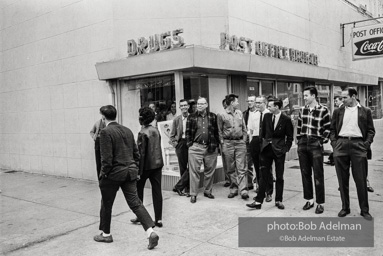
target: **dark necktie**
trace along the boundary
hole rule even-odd
[[[261,136],[262,122],[263,113],[261,111],[259,126],[259,136]]]
[[[275,115],[273,115],[272,124],[273,129],[274,131],[275,123]]]

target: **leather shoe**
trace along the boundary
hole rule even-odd
[[[311,205],[309,201],[308,200],[304,206],[303,205],[303,210],[308,210],[314,207],[314,203],[312,204]]]
[[[367,189],[368,192],[374,192],[374,189],[370,186],[368,186]]]
[[[163,227],[163,225],[162,221],[155,221],[155,226],[161,228]]]
[[[271,202],[272,200],[272,195],[268,195],[270,194],[266,195],[266,200],[264,201],[268,202]]]
[[[261,209],[262,205],[263,204],[256,204],[255,200],[254,202],[250,204],[246,204],[247,207],[255,209]]]
[[[324,162],[324,164],[333,166],[336,164],[334,162],[328,161],[326,162]]]
[[[185,196],[185,194],[180,190],[176,188],[173,188],[173,192],[179,193],[177,194],[180,196]]]
[[[248,188],[248,190],[253,190],[254,189],[254,185],[249,185]]]
[[[224,183],[224,187],[228,187],[232,184],[228,181],[227,181]]]
[[[105,237],[104,238],[103,233],[102,233],[99,235],[94,236],[94,240],[97,242],[102,242],[109,243],[113,242],[113,238],[112,235]]]
[[[275,204],[276,207],[277,205],[277,208],[282,210],[286,208],[285,207],[282,202],[277,201]]]
[[[209,193],[204,193],[204,196],[208,198],[213,199],[215,198],[214,195],[210,194],[212,193],[207,194]]]
[[[249,195],[247,194],[243,194],[242,193],[241,198],[245,200],[249,198]]]
[[[319,205],[321,204],[317,205],[317,207],[315,211],[316,214],[322,214],[324,212],[324,208],[323,205]]]
[[[228,198],[233,198],[239,194],[237,193],[230,193],[228,196]]]
[[[350,214],[350,209],[344,210],[346,209],[342,209],[338,214],[338,217],[344,217],[349,214]]]
[[[372,216],[367,212],[361,212],[360,215],[364,217],[363,218],[369,221],[373,220],[372,219]]]
[[[190,202],[192,203],[196,203],[197,199],[196,201],[196,196],[191,196]]]
[[[140,224],[140,220],[139,222],[138,218],[135,218],[130,220],[133,224]]]
[[[149,237],[148,240],[149,238],[149,243],[147,248],[150,250],[154,248],[154,247],[158,245],[159,236],[154,232],[152,232]]]

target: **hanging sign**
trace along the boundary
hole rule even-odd
[[[352,46],[353,60],[359,60],[369,58],[379,57],[383,57],[383,24],[376,24],[378,25],[365,26],[356,28],[352,28]]]
[[[318,56],[312,53],[302,51],[295,49],[282,46],[259,41],[254,42],[252,39],[243,37],[238,37],[234,35],[230,36],[229,34],[225,33],[220,33],[220,49],[224,50],[228,47],[232,51],[252,54],[253,53],[257,55],[282,59],[294,62],[299,62],[317,66],[318,64]]]
[[[184,40],[179,34],[183,33],[183,29],[176,29],[171,32],[169,31],[160,34],[156,34],[148,37],[150,38],[141,37],[136,41],[133,39],[127,41],[127,50],[128,56],[132,56],[149,53],[177,48],[184,46]]]

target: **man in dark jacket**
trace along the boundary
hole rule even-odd
[[[292,146],[293,136],[293,126],[290,118],[281,112],[282,105],[282,101],[278,99],[270,99],[268,105],[268,107],[271,113],[266,113],[263,119],[261,134],[262,139],[261,154],[261,166],[260,170],[261,174],[261,180],[258,194],[255,200],[252,204],[247,204],[248,207],[257,209],[261,209],[262,204],[264,199],[269,177],[269,173],[273,160],[275,163],[276,181],[275,206],[282,210],[285,208],[282,202],[283,196],[284,178],[283,180],[285,156]]]
[[[179,106],[181,110],[181,115],[177,116],[173,121],[172,129],[170,135],[170,141],[172,145],[175,149],[178,160],[180,171],[180,179],[172,190],[182,196],[186,195],[189,196],[189,180],[188,157],[188,148],[186,144],[186,134],[185,136],[186,128],[186,122],[189,115],[189,104],[187,100],[181,99],[179,103]],[[185,188],[185,194],[183,191]]]
[[[371,110],[359,104],[356,99],[357,93],[356,88],[347,88],[341,92],[344,105],[334,111],[330,129],[330,138],[333,149],[334,155],[335,166],[338,179],[342,204],[342,208],[338,215],[340,217],[344,217],[350,213],[349,186],[350,166],[351,164],[352,175],[356,185],[359,204],[361,210],[360,215],[367,220],[372,220],[369,210],[367,187],[367,154],[374,139],[375,133]]]
[[[186,125],[186,142],[189,149],[189,164],[190,186],[191,203],[195,203],[198,192],[199,186],[201,168],[202,162],[204,165],[204,188],[205,186],[204,196],[210,199],[215,199],[212,193],[213,177],[217,162],[218,150],[217,150],[219,141],[217,121],[217,117],[214,113],[207,111],[208,104],[206,98],[200,97],[197,102],[197,112],[189,115]]]
[[[102,233],[94,237],[94,241],[110,243],[114,241],[110,232],[111,216],[113,204],[118,190],[120,187],[131,210],[136,214],[148,236],[149,242],[148,249],[152,249],[158,244],[159,236],[153,231],[154,223],[146,209],[138,197],[137,192],[136,182],[138,175],[139,153],[131,130],[121,125],[116,122],[117,111],[114,106],[108,105],[102,109],[102,116],[107,126],[101,131],[100,140],[102,165],[99,184],[102,196],[102,201],[104,205],[104,210],[100,215],[100,229]]]

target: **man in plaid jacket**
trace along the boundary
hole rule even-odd
[[[314,206],[313,188],[312,173],[314,173],[314,179],[317,207],[314,213],[319,214],[324,212],[325,194],[324,180],[323,157],[323,144],[329,142],[330,128],[330,113],[328,108],[318,103],[316,99],[318,96],[317,88],[313,87],[304,88],[304,97],[306,104],[299,113],[297,130],[298,148],[298,153],[303,185],[303,195],[305,200],[307,200],[306,204],[303,206],[303,210],[308,210]]]
[[[217,162],[219,137],[218,134],[217,118],[216,114],[207,111],[208,104],[206,98],[200,97],[197,102],[197,112],[189,115],[186,124],[186,142],[189,149],[189,161],[190,187],[191,203],[195,203],[198,192],[200,177],[200,168],[203,162],[204,166],[204,196],[211,199],[215,199],[212,193],[213,177]]]

